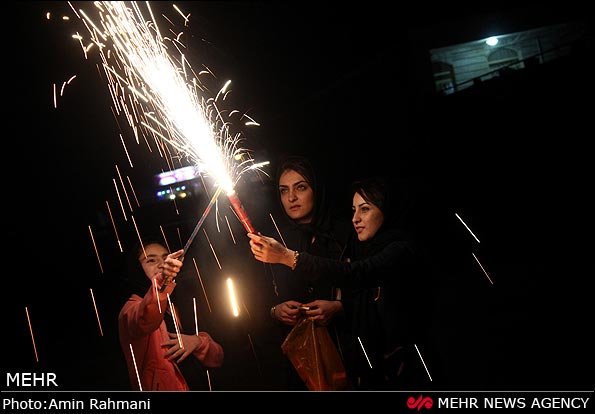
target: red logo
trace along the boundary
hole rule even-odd
[[[420,396],[416,398],[412,396],[407,399],[407,405],[409,409],[417,409],[417,411],[419,411],[423,408],[431,409],[433,406],[433,400],[430,396],[425,397],[422,395],[418,395]]]

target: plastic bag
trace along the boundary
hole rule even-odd
[[[319,326],[311,318],[304,318],[299,321],[289,334],[281,346],[282,350],[289,358],[300,377],[305,383],[309,390],[314,391],[346,390],[350,388],[345,369],[340,356],[329,334],[326,326]]]

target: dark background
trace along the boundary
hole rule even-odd
[[[525,73],[498,79],[445,98],[434,95],[428,49],[577,19],[592,27],[592,16],[579,6],[465,7],[385,7],[363,4],[347,8],[340,4],[244,2],[180,3],[181,9],[192,14],[184,39],[193,68],[206,63],[222,82],[233,79],[229,105],[255,118],[262,127],[245,129],[246,147],[252,149],[257,160],[276,160],[284,153],[301,153],[313,160],[340,215],[350,217],[349,182],[358,177],[382,173],[406,184],[417,203],[420,229],[440,278],[433,331],[439,353],[433,363],[438,389],[593,389],[592,303],[593,255],[592,151],[588,151],[593,133],[592,31],[573,55]],[[6,329],[3,370],[57,372],[62,389],[126,390],[130,386],[117,336],[117,313],[125,297],[120,282],[121,260],[104,202],[109,199],[125,248],[135,240],[132,225],[123,221],[114,192],[115,164],[134,182],[143,207],[134,211],[144,233],[154,233],[161,223],[175,246],[184,243],[207,200],[197,197],[177,205],[152,203],[153,175],[168,167],[156,154],[131,145],[133,138],[127,123],[112,116],[110,96],[92,58],[86,62],[70,34],[85,31],[65,3],[17,3],[14,27],[5,60],[11,76],[6,76],[4,153],[4,195],[7,229],[4,288]],[[214,389],[266,389],[266,374],[260,370],[267,351],[258,344],[265,331],[259,320],[260,283],[243,274],[234,257],[246,258],[248,246],[238,222],[232,222],[238,244],[230,244],[229,233],[219,233],[211,220],[206,228],[228,271],[236,272],[251,314],[235,321],[222,310],[200,322],[219,334],[227,355],[224,368],[213,373]],[[237,189],[258,228],[269,228],[272,187],[262,175],[245,176]],[[196,243],[198,262],[214,293],[221,279],[202,233]],[[93,287],[102,319],[104,337],[100,337],[88,289]],[[30,311],[40,362],[35,363],[24,307]],[[53,109],[52,83],[59,85],[77,75]],[[105,270],[100,271],[87,228],[92,226]],[[154,5],[178,23],[182,21],[166,2]],[[120,142],[120,132],[129,146],[135,168],[130,168]],[[477,244],[454,215],[463,217],[482,242]],[[470,253],[475,253],[495,283],[491,286]],[[64,13],[72,17],[68,23],[59,18]],[[247,336],[254,341],[255,359]]]

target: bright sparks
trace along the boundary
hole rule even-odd
[[[230,301],[231,306],[234,317],[238,317],[239,315],[239,307],[238,305],[233,282],[231,278],[227,278],[227,284]]]
[[[114,101],[116,113],[126,117],[135,133],[148,133],[158,142],[166,142],[214,179],[216,186],[221,187],[226,193],[230,193],[251,160],[237,164],[233,156],[242,150],[239,146],[241,139],[239,133],[235,134],[229,130],[230,123],[225,117],[230,115],[218,108],[218,97],[225,99],[231,81],[226,82],[214,99],[198,95],[208,89],[190,67],[180,48],[185,48],[177,37],[164,37],[154,17],[148,2],[146,10],[141,10],[139,3],[109,2],[94,2],[97,19],[92,18],[90,13],[78,11],[91,37],[92,42],[99,47],[101,58],[111,94],[116,97]],[[188,17],[176,9],[186,22]]]

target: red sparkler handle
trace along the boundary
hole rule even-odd
[[[228,198],[231,204],[233,209],[247,232],[252,233],[256,233],[256,231],[250,220],[250,219],[235,191],[230,194],[228,194]]]

